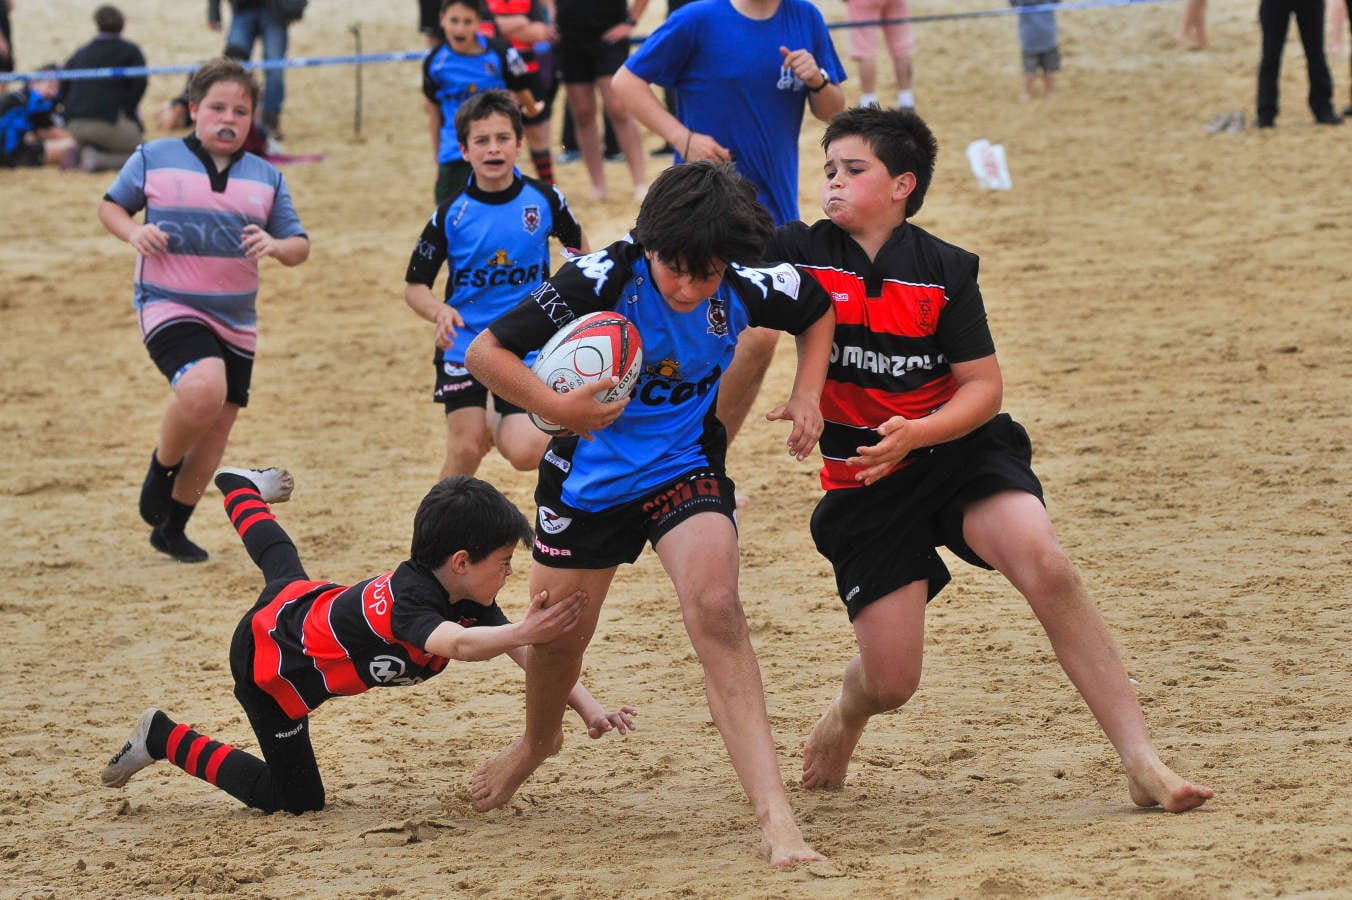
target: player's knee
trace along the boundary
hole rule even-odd
[[[698,637],[721,644],[732,644],[748,639],[749,633],[744,612],[736,591],[731,589],[714,589],[705,591],[683,603],[683,614],[687,627],[693,638]]]
[[[907,671],[892,673],[887,677],[870,685],[875,708],[883,712],[898,709],[911,699],[919,685],[920,674],[917,670],[913,672]]]
[[[183,415],[197,422],[208,423],[215,420],[224,407],[227,395],[227,388],[224,379],[200,378],[195,380],[181,382],[175,391],[175,399],[179,409]]]

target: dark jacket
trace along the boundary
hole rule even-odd
[[[147,78],[141,77],[74,80],[62,82],[60,100],[67,120],[94,119],[116,122],[120,112],[140,123],[138,106],[146,90]],[[143,67],[147,64],[139,47],[117,35],[101,34],[92,41],[76,51],[65,64],[65,69],[88,69],[110,67]]]

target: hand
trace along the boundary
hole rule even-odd
[[[689,135],[688,143],[681,147],[683,161],[688,162],[703,160],[709,160],[720,163],[730,162],[732,158],[731,152],[720,144],[711,135],[691,131]]]
[[[795,457],[799,462],[803,461],[812,451],[823,430],[823,420],[818,402],[791,396],[788,401],[769,412],[766,416],[768,421],[789,420],[794,424],[787,441],[790,455]]]
[[[275,239],[261,227],[254,224],[246,225],[241,234],[241,243],[247,258],[258,259],[275,254],[277,247]]]
[[[618,377],[612,376],[595,384],[582,387],[564,394],[555,395],[557,399],[552,409],[541,412],[544,417],[559,424],[583,439],[592,440],[591,432],[600,430],[608,426],[622,414],[629,401],[627,396],[611,402],[601,402],[601,396],[619,383]]]
[[[435,321],[435,342],[437,347],[442,350],[449,349],[458,329],[464,327],[465,323],[460,313],[454,307],[444,304],[438,309]]]
[[[817,87],[821,81],[821,68],[811,53],[805,49],[790,50],[785,45],[779,48],[784,61],[784,66],[792,70],[793,74],[808,87]]]
[[[588,600],[588,595],[583,591],[576,591],[558,600],[551,600],[547,590],[542,590],[533,597],[529,606],[519,625],[522,632],[522,644],[535,644],[548,643],[570,630],[576,623]]]
[[[900,415],[887,420],[875,429],[884,439],[872,446],[856,448],[859,455],[846,460],[847,464],[863,469],[854,478],[866,485],[870,485],[894,469],[901,460],[919,445],[915,443],[911,421]]]
[[[147,223],[136,227],[129,235],[128,242],[135,250],[143,256],[150,257],[158,256],[167,250],[169,243],[169,236],[154,224]]]
[[[629,705],[625,705],[612,712],[606,712],[587,723],[589,737],[597,740],[614,729],[622,736],[638,729],[632,718],[638,715],[637,709]]]
[[[627,39],[632,35],[635,27],[627,22],[622,22],[613,26],[602,34],[601,38],[604,43],[610,44],[614,44]]]

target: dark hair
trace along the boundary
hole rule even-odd
[[[93,19],[100,33],[120,34],[125,26],[125,18],[121,11],[114,6],[105,4],[96,8]]]
[[[191,103],[195,105],[200,104],[213,85],[222,82],[235,82],[245,87],[251,95],[253,107],[257,107],[260,90],[258,82],[251,73],[237,60],[223,56],[207,60],[190,77],[188,87],[188,96]]]
[[[484,3],[480,0],[442,0],[438,11],[443,14],[451,5],[459,5],[472,8],[480,19],[486,19],[490,17]]]
[[[715,164],[706,160],[669,167],[653,181],[641,205],[633,231],[634,238],[647,250],[652,251],[663,263],[679,272],[696,277],[706,277],[725,263],[756,264],[774,229],[771,216],[758,199],[755,186],[737,173],[731,163]]]
[[[848,136],[857,136],[864,139],[893,177],[910,171],[916,178],[916,186],[908,198],[905,212],[907,217],[915,215],[920,209],[933,175],[938,148],[934,135],[919,115],[909,109],[882,109],[874,107],[854,107],[842,111],[832,118],[821,141],[822,148],[827,150],[832,142]]]
[[[490,89],[473,95],[457,109],[454,119],[454,124],[458,141],[462,144],[466,144],[472,122],[483,120],[496,113],[504,114],[511,123],[518,142],[523,138],[524,127],[519,107],[508,93],[500,89]]]
[[[470,476],[458,475],[446,478],[435,485],[422,500],[415,515],[410,555],[413,560],[431,569],[439,567],[457,551],[466,550],[471,562],[479,562],[495,551],[519,543],[531,544],[532,529],[519,509],[491,484]]]

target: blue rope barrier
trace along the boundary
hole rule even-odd
[[[899,18],[826,24],[828,29],[837,29],[880,26],[888,24],[923,23],[1017,15],[1024,12],[1059,11],[1135,6],[1178,1],[1174,0],[1074,0],[1064,3],[1044,3],[1033,6],[1009,7],[987,10],[922,15]],[[108,67],[89,69],[0,74],[0,80],[7,81],[57,80],[66,81],[117,78],[139,78],[155,75],[190,74],[200,66],[200,62],[189,64],[131,67]],[[368,54],[296,58],[242,63],[247,69],[273,69],[310,68],[336,65],[390,62],[420,61],[427,55],[428,50],[419,50]],[[633,38],[636,44],[644,38]]]

